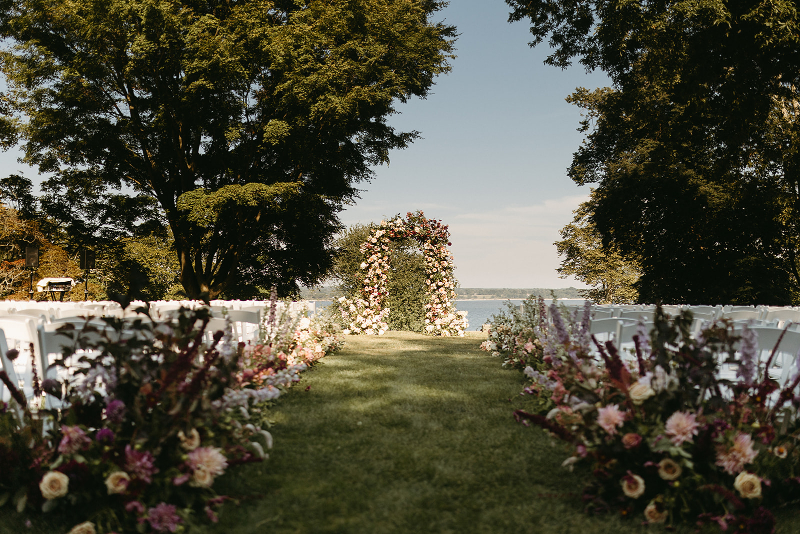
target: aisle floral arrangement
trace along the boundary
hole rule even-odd
[[[510,302],[506,302],[506,309],[491,317],[489,322],[490,326],[487,338],[481,345],[481,349],[490,353],[495,357],[502,358],[502,366],[521,371],[531,364],[540,365],[543,357],[543,347],[540,337],[545,339],[546,333],[545,323],[547,316],[543,299],[530,296],[521,307],[515,305]]]
[[[369,238],[361,245],[360,251],[365,257],[359,268],[364,271],[363,287],[360,295],[339,298],[339,307],[345,322],[349,325],[345,332],[351,334],[382,335],[388,330],[387,318],[390,310],[383,305],[388,294],[387,287],[388,274],[390,270],[389,255],[389,245],[394,239],[413,238],[419,242],[424,256],[426,275],[425,333],[430,335],[449,336],[463,336],[468,324],[465,313],[457,311],[452,301],[456,296],[455,290],[457,283],[453,276],[454,267],[453,258],[448,249],[450,245],[448,227],[435,220],[426,218],[422,212],[408,213],[405,219],[399,216],[383,222],[372,230]]]
[[[105,317],[106,329],[89,325],[70,332],[79,350],[66,352],[42,383],[34,383],[36,398],[46,392],[60,409],[31,411],[21,393],[1,370],[0,377],[12,393],[14,403],[25,411],[20,419],[14,405],[0,404],[0,505],[9,502],[20,512],[37,508],[46,513],[58,510],[76,522],[70,534],[109,533],[187,532],[198,523],[217,520],[217,509],[228,498],[214,493],[214,481],[234,465],[263,460],[272,442],[264,416],[265,408],[300,378],[298,374],[341,343],[337,336],[314,329],[308,319],[287,316],[276,319],[274,299],[265,330],[280,334],[255,345],[233,342],[230,328],[209,335],[203,331],[211,316],[207,309],[182,310],[176,322],[125,321]],[[70,363],[73,373],[61,380],[56,372]]]
[[[729,322],[712,325],[695,338],[690,338],[691,316],[688,312],[672,320],[658,310],[653,331],[636,335],[635,354],[621,355],[611,343],[600,344],[588,334],[588,312],[578,321],[565,321],[554,304],[537,335],[542,341],[542,359],[523,371],[533,380],[526,393],[543,396],[549,409],[540,413],[514,412],[519,421],[537,424],[573,447],[573,455],[565,460],[564,466],[586,465],[588,481],[582,498],[591,512],[619,511],[623,516],[639,517],[648,523],[717,525],[723,530],[754,533],[773,533],[775,521],[770,508],[800,498],[800,427],[798,420],[800,369],[782,388],[765,372],[772,361],[761,362],[754,333],[745,328],[741,337],[735,335]],[[723,366],[736,366],[736,380],[724,379]]]

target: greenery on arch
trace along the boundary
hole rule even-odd
[[[425,278],[425,315],[423,332],[430,335],[453,336],[463,336],[468,324],[464,313],[456,311],[453,301],[456,297],[453,258],[448,248],[450,244],[448,227],[433,219],[427,219],[422,212],[410,213],[404,219],[399,215],[373,228],[359,249],[363,259],[359,267],[363,277],[358,292],[349,297],[341,297],[338,302],[342,315],[349,327],[344,332],[354,334],[383,335],[389,328],[388,320],[390,312],[389,301],[390,245],[398,240],[413,239],[419,244],[424,260]]]

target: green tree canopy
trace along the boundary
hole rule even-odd
[[[600,304],[632,303],[637,301],[638,293],[634,286],[640,275],[638,263],[625,259],[614,246],[605,247],[591,219],[591,202],[585,202],[580,205],[572,222],[560,230],[561,240],[554,243],[562,260],[558,272],[561,277],[573,276],[577,279],[593,287],[587,290],[579,290],[581,296]]]
[[[183,286],[189,296],[211,298],[236,286],[279,286],[288,291],[320,279],[331,265],[333,234],[339,229],[338,210],[357,196],[356,184],[371,177],[371,166],[387,162],[390,149],[404,148],[418,133],[397,131],[386,123],[396,103],[427,95],[435,76],[448,71],[456,28],[430,20],[444,3],[429,0],[261,1],[54,0],[4,0],[0,32],[5,39],[0,64],[9,88],[7,99],[28,162],[53,175],[45,184],[44,209],[75,231],[95,236],[121,218],[120,228],[153,227],[159,222],[167,224],[173,233]]]
[[[530,19],[534,45],[548,39],[553,51],[547,61],[562,68],[576,58],[589,69],[599,68],[609,74],[613,87],[591,91],[580,89],[569,99],[587,112],[581,127],[588,140],[576,153],[569,174],[579,184],[598,183],[591,218],[606,244],[615,244],[623,254],[641,258],[640,299],[696,303],[730,302],[776,304],[792,302],[800,285],[796,264],[800,191],[797,108],[800,59],[798,16],[794,1],[685,0],[656,3],[595,0],[526,2],[507,0],[514,9],[510,20]]]

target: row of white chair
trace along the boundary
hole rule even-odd
[[[773,326],[765,326],[751,325],[747,327],[756,334],[758,341],[758,352],[761,363],[765,365],[769,361],[769,357],[775,349],[775,356],[771,362],[768,370],[770,377],[778,381],[781,386],[786,384],[795,370],[798,363],[797,359],[800,352],[800,331]],[[623,356],[633,359],[634,351],[634,335],[642,329],[649,335],[653,325],[653,321],[645,321],[641,322],[637,321],[615,318],[593,319],[590,325],[590,331],[600,341],[611,341]],[[730,365],[726,364],[721,367],[721,376],[730,379],[735,378],[737,364]],[[734,323],[734,332],[738,335],[742,334],[745,322]],[[740,358],[739,347],[735,346],[736,351],[734,359]],[[692,337],[696,336],[699,331],[692,331]]]

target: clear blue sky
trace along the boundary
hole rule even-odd
[[[417,130],[423,136],[406,149],[390,153],[391,165],[375,168],[376,176],[372,183],[362,184],[361,200],[342,214],[344,224],[378,222],[384,217],[419,209],[450,226],[457,277],[462,287],[562,287],[581,284],[557,276],[559,259],[553,242],[561,238],[557,231],[572,220],[572,212],[588,194],[588,188],[578,188],[565,174],[574,152],[584,137],[577,131],[581,111],[564,100],[578,86],[590,88],[609,85],[603,73],[587,74],[580,64],[565,71],[542,64],[549,50],[545,45],[531,50],[529,27],[523,22],[508,24],[508,6],[501,0],[452,0],[450,6],[436,17],[458,27],[457,57],[452,63],[452,72],[437,79],[431,95],[425,100],[417,99],[398,107],[399,113],[389,123],[401,130]]]
[[[378,222],[386,216],[420,210],[450,226],[457,277],[462,287],[562,287],[581,284],[559,278],[555,270],[560,263],[553,242],[560,238],[557,231],[572,220],[572,212],[587,195],[589,190],[577,187],[565,174],[573,153],[583,139],[576,130],[581,112],[563,100],[578,86],[593,88],[608,84],[602,73],[586,74],[580,64],[565,71],[542,64],[549,48],[530,49],[528,24],[507,22],[509,7],[501,0],[454,0],[436,18],[458,27],[457,58],[452,61],[452,72],[438,78],[430,96],[424,100],[416,99],[398,107],[399,112],[389,122],[402,131],[418,130],[423,137],[404,150],[390,153],[391,165],[378,167],[374,181],[362,184],[361,200],[341,213],[344,224]],[[37,172],[17,162],[18,151],[0,152],[0,176],[18,172],[35,179]]]

